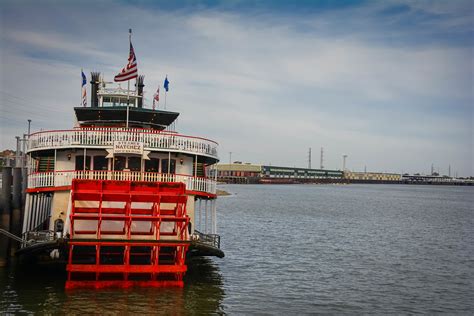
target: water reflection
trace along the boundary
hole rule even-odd
[[[198,311],[201,313],[223,313],[223,300],[225,296],[224,285],[223,279],[219,267],[214,260],[221,260],[219,259],[202,258],[194,258],[189,262],[188,269],[189,269],[184,279],[185,283],[184,293],[186,306],[185,311]]]
[[[223,313],[222,303],[224,298],[223,281],[218,267],[210,258],[194,258],[188,262],[188,272],[184,280],[185,284],[184,288],[142,288],[93,290],[89,289],[79,289],[68,291],[64,289],[66,275],[50,268],[35,268],[14,263],[8,267],[0,270],[0,292],[2,293],[0,303],[0,311],[9,313],[60,314],[122,314],[126,313],[143,314],[170,314],[174,315]]]

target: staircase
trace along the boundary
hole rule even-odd
[[[38,164],[37,171],[40,172],[45,172],[54,171],[54,157],[52,156],[48,156],[44,157],[39,157],[38,160]]]
[[[195,169],[196,171],[196,176],[199,177],[206,177],[205,170],[205,165],[202,163],[194,163],[193,170],[193,174]]]

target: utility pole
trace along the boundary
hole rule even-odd
[[[28,121],[28,139],[31,131],[31,124],[32,120],[30,119],[26,120]]]
[[[15,167],[21,167],[21,159],[22,157],[20,147],[20,137],[18,136],[16,136],[16,146],[15,163]]]
[[[22,151],[21,166],[23,169],[26,165],[26,153],[27,139],[27,135],[25,134],[23,134],[22,143]]]
[[[343,155],[343,166],[342,171],[345,171],[346,169],[346,157],[347,159],[348,155]]]
[[[325,148],[321,147],[320,158],[320,169],[324,169],[323,163],[324,155],[324,149]]]
[[[308,169],[311,169],[311,157],[312,159],[311,154],[312,156],[311,151],[311,146],[309,149],[308,165]]]

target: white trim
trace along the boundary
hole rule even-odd
[[[119,140],[127,140],[132,138],[137,141],[143,142],[145,150],[156,151],[164,150],[172,152],[177,152],[202,155],[217,159],[217,144],[210,140],[169,133],[164,133],[153,131],[146,131],[125,130],[118,128],[104,128],[92,130],[84,129],[57,131],[52,131],[42,132],[31,135],[28,141],[28,152],[47,149],[94,148],[107,149],[113,147],[113,142]]]
[[[57,187],[70,186],[73,179],[108,180],[137,181],[164,182],[180,182],[185,183],[187,190],[192,191],[204,192],[212,194],[216,194],[216,181],[210,178],[196,177],[187,175],[151,172],[127,171],[86,170],[78,170],[74,171],[60,171],[33,173],[28,176],[28,188]]]

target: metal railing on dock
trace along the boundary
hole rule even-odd
[[[205,234],[195,230],[193,235],[195,235],[198,242],[201,242],[209,245],[218,249],[220,249],[220,235],[214,234]]]

